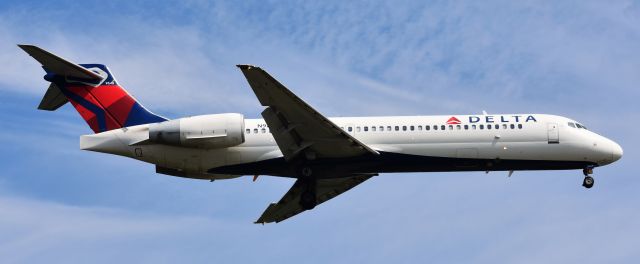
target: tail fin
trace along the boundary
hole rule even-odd
[[[121,87],[105,65],[99,64],[75,64],[38,47],[31,45],[17,45],[39,62],[46,72],[45,80],[52,82],[37,109],[54,111],[68,102],[72,104],[95,133],[101,132],[124,127],[166,121],[167,119],[151,112],[146,109]]]

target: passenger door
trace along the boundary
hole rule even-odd
[[[548,136],[548,143],[551,144],[558,144],[559,142],[559,129],[557,123],[548,123],[548,130],[547,128]]]

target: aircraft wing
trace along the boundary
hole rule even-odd
[[[268,107],[261,113],[270,129],[274,138],[284,157],[288,161],[300,155],[305,155],[304,157],[311,160],[318,158],[339,158],[352,157],[370,154],[379,154],[378,152],[370,148],[353,137],[322,115],[259,67],[248,65],[238,65],[262,105]]]
[[[279,202],[270,204],[260,217],[255,223],[259,223],[261,224],[275,222],[281,222],[306,210],[301,207],[299,200],[304,188],[301,180],[297,180],[287,193],[283,196]],[[317,180],[316,187],[316,191],[317,203],[320,204],[337,196],[347,191],[377,174],[362,174],[360,175],[342,178],[322,179]]]

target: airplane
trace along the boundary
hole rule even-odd
[[[260,67],[249,65],[237,65],[263,107],[262,119],[248,119],[239,113],[226,113],[191,116],[171,120],[149,111],[124,89],[104,64],[76,64],[33,45],[17,45],[41,64],[46,73],[44,79],[51,83],[37,109],[53,111],[70,102],[96,134],[80,136],[80,149],[124,156],[155,165],[156,173],[180,177],[213,181],[253,175],[254,181],[261,175],[293,178],[296,182],[277,203],[271,203],[255,223],[280,222],[333,198],[381,173],[473,171],[507,171],[510,177],[514,171],[531,170],[564,170],[583,169],[583,186],[590,189],[594,184],[593,169],[619,160],[624,153],[620,145],[587,129],[582,123],[562,116],[542,114],[494,114],[464,115],[413,116],[325,117]]]

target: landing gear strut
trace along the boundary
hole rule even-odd
[[[594,183],[594,178],[589,175],[593,174],[593,168],[589,167],[584,169],[583,168],[583,173],[585,176],[582,186],[583,186],[588,189],[593,187]]]
[[[314,176],[311,167],[303,166],[299,171],[299,178],[303,184],[303,191],[301,194],[299,203],[302,208],[306,210],[310,210],[314,208],[317,204],[316,187],[316,180]]]

